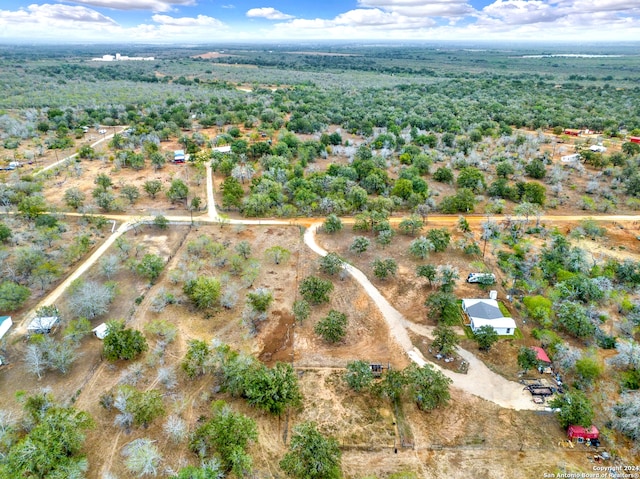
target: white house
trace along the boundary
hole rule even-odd
[[[485,325],[491,326],[499,335],[513,335],[516,328],[515,322],[512,318],[504,316],[500,309],[496,300],[492,299],[463,299],[462,304],[462,308],[469,319],[471,328],[473,332]]]
[[[591,145],[589,148],[590,151],[595,152],[603,153],[607,151],[607,148],[602,145]]]
[[[12,325],[12,318],[9,316],[0,316],[0,339],[6,334]]]
[[[92,330],[95,335],[98,339],[102,340],[106,337],[107,333],[107,325],[106,323],[102,323],[96,327]]]
[[[212,151],[222,153],[230,153],[231,151],[231,146],[229,145],[223,145],[225,146],[220,146],[212,148]]]
[[[575,162],[580,161],[581,157],[581,155],[579,154],[573,154],[569,155],[561,156],[561,162]]]
[[[59,321],[59,317],[55,316],[50,316],[46,317],[37,317],[32,320],[27,327],[27,331],[32,334],[49,334],[54,327],[58,325]]]

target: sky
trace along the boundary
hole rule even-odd
[[[640,0],[307,0],[0,0],[0,43],[155,43],[160,44],[183,43],[316,41],[320,40],[429,41],[463,40],[468,41],[565,41],[584,43],[597,42],[640,41]]]

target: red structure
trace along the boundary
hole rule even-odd
[[[577,442],[584,442],[588,440],[597,440],[599,437],[599,430],[593,425],[588,428],[576,425],[569,425],[567,432],[568,438],[571,440],[577,440]]]
[[[564,134],[571,136],[579,136],[581,132],[581,130],[573,129],[565,129],[564,132]]]
[[[539,347],[531,347],[532,350],[536,352],[537,358],[538,361],[544,363],[548,366],[552,362],[543,348]]]
[[[630,137],[629,140],[630,142],[640,144],[640,137]]]

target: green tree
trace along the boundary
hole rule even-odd
[[[95,177],[94,182],[100,188],[104,191],[105,191],[110,187],[113,185],[112,179],[107,175],[103,173],[100,173]]]
[[[46,204],[44,198],[38,194],[33,195],[24,197],[18,205],[18,210],[22,216],[29,220],[35,220],[39,216],[46,211]]]
[[[300,405],[302,397],[298,387],[297,374],[292,365],[288,363],[277,362],[275,366],[271,368],[264,366],[249,368],[246,376],[244,380],[244,390],[243,394],[251,405],[262,409],[272,414],[280,416],[289,407],[296,407]]]
[[[432,242],[425,237],[421,236],[410,243],[409,252],[415,257],[419,259],[426,259],[429,255],[435,248]]]
[[[437,269],[434,265],[430,264],[424,265],[418,265],[416,268],[416,275],[419,277],[424,277],[429,281],[429,285],[432,286],[437,276]]]
[[[411,216],[407,218],[403,218],[400,222],[398,226],[399,231],[403,234],[407,235],[414,236],[421,231],[424,225],[423,220],[419,217],[415,215],[411,215]]]
[[[242,205],[242,199],[244,195],[244,191],[239,181],[230,175],[224,181],[221,187],[222,195],[222,206],[227,209],[234,207],[239,209]]]
[[[134,185],[124,185],[120,191],[120,196],[127,199],[132,206],[140,197],[140,192],[138,188]]]
[[[374,375],[371,366],[368,362],[361,360],[356,361],[352,361],[347,363],[344,379],[350,388],[357,392],[368,389],[374,384]]]
[[[502,161],[496,164],[496,174],[500,177],[506,179],[515,172],[513,165],[508,161]]]
[[[154,217],[153,222],[154,226],[155,226],[159,229],[163,230],[167,229],[168,225],[169,225],[169,221],[166,217],[161,214],[159,214]]]
[[[310,305],[306,300],[302,299],[303,300],[298,300],[294,301],[292,310],[295,320],[302,323],[305,320],[310,316]]]
[[[388,258],[384,259],[376,258],[372,264],[374,274],[376,278],[383,280],[387,279],[390,276],[394,276],[397,272],[398,266],[396,261],[392,258]]]
[[[452,381],[439,371],[435,370],[431,365],[427,364],[421,367],[417,366],[414,362],[404,372],[408,386],[409,394],[416,403],[419,409],[425,411],[435,409],[439,407],[446,406],[450,399],[449,387]]]
[[[574,301],[564,301],[557,306],[556,313],[556,317],[559,324],[569,333],[578,338],[585,338],[593,336],[595,334],[596,328],[590,320],[586,310],[582,305]]]
[[[213,307],[218,303],[220,296],[220,283],[218,279],[211,277],[199,276],[197,279],[188,281],[184,286],[183,290],[185,293],[198,309],[208,309]]]
[[[439,229],[432,229],[428,231],[426,235],[427,239],[431,241],[436,252],[442,252],[446,250],[450,243],[450,234],[444,227]]]
[[[313,276],[309,276],[300,283],[299,290],[300,293],[307,302],[311,304],[318,304],[330,301],[329,300],[329,294],[333,291],[334,287],[331,281],[326,280]]]
[[[534,350],[528,347],[524,346],[520,348],[517,358],[517,362],[519,366],[523,369],[525,373],[530,369],[537,367],[538,363],[537,354]]]
[[[46,400],[46,405],[37,415],[32,416],[35,420],[27,434],[21,437],[11,446],[0,464],[0,477],[12,478],[55,479],[83,477],[88,468],[88,463],[86,459],[81,453],[85,438],[85,432],[94,426],[94,422],[87,413],[78,411],[71,407],[66,408],[59,406],[50,398]],[[33,402],[28,398],[25,402],[25,407]]]
[[[72,208],[77,209],[82,206],[86,197],[84,193],[77,187],[73,187],[66,190],[64,194],[64,200],[67,205]]]
[[[464,167],[460,172],[457,179],[457,186],[460,188],[467,188],[471,190],[475,193],[479,193],[486,189],[486,182],[483,173],[478,169],[474,167]]]
[[[10,281],[5,281],[0,284],[0,311],[8,311],[6,312],[14,311],[20,308],[29,297],[31,295],[31,291],[26,287]]]
[[[154,389],[145,391],[139,391],[133,387],[128,385],[122,385],[119,389],[120,395],[126,399],[126,403],[125,410],[132,415],[134,425],[137,426],[147,427],[155,419],[163,415],[165,411],[162,399],[162,395],[160,391]]]
[[[365,252],[369,248],[370,244],[370,240],[363,236],[355,236],[350,246],[350,250],[355,252],[357,254],[361,254]]]
[[[257,440],[258,434],[255,422],[250,418],[240,413],[236,413],[222,401],[217,401],[212,404],[213,417],[203,425],[197,428],[190,441],[190,448],[202,457],[206,457],[213,453],[217,455],[226,471],[231,471],[238,477],[243,477],[251,470],[251,459],[247,451],[250,443]]]
[[[597,359],[591,356],[584,356],[576,361],[575,366],[576,372],[580,380],[584,384],[589,385],[602,374],[602,367],[597,360]]]
[[[325,437],[317,430],[315,423],[307,422],[296,425],[293,430],[289,451],[280,462],[281,469],[288,475],[296,479],[339,479],[341,475],[341,452],[337,440]]]
[[[266,249],[265,254],[274,264],[279,265],[280,263],[288,261],[291,255],[290,251],[280,246],[277,245]]]
[[[125,328],[124,321],[109,321],[107,324],[107,333],[103,341],[103,356],[110,361],[115,361],[119,359],[128,360],[135,358],[144,351],[148,350],[148,346],[146,340],[140,331],[134,330],[129,328]]]
[[[494,344],[498,341],[499,337],[497,333],[494,328],[488,325],[484,325],[477,329],[474,333],[473,338],[477,343],[480,349],[480,350],[488,352]]]
[[[148,194],[150,198],[155,199],[157,193],[159,193],[162,189],[162,182],[159,180],[147,180],[143,185],[144,191]]]
[[[541,179],[545,177],[546,173],[546,169],[543,161],[539,159],[534,159],[525,165],[525,170],[526,174],[532,178],[537,179]]]
[[[472,190],[467,188],[460,188],[455,195],[445,197],[440,203],[439,208],[442,213],[452,214],[455,213],[470,213],[474,211],[474,207],[476,203],[475,196]]]
[[[172,182],[170,187],[166,194],[169,199],[172,203],[180,201],[186,201],[189,191],[187,186],[182,180],[178,179],[174,179]]]
[[[204,374],[210,369],[212,356],[211,351],[206,341],[194,339],[188,341],[188,347],[187,352],[181,364],[181,368],[190,379],[193,379]]]
[[[320,269],[325,273],[330,275],[334,275],[338,273],[342,270],[344,266],[344,262],[337,253],[331,252],[324,256],[319,259]]]
[[[636,143],[630,142],[623,142],[621,148],[623,153],[630,157],[636,155],[640,153],[640,145]]]
[[[437,326],[434,332],[434,339],[432,345],[432,347],[442,355],[448,355],[454,352],[459,341],[454,329],[444,324],[442,324]]]
[[[549,403],[549,407],[560,409],[558,416],[561,426],[566,429],[571,425],[577,425],[585,427],[591,426],[594,416],[592,404],[583,391],[577,390],[567,391],[564,395],[555,396]]]
[[[0,222],[0,242],[4,243],[8,241],[12,236],[12,230],[5,224]]]
[[[449,292],[436,292],[428,297],[425,301],[425,305],[428,309],[430,318],[438,321],[439,324],[452,325],[457,325],[460,320],[459,306],[458,305],[456,296]]]
[[[445,167],[440,167],[434,172],[433,177],[434,180],[443,183],[453,183],[453,172],[449,168]]]
[[[346,335],[347,318],[345,314],[334,310],[330,310],[327,316],[321,319],[315,326],[314,331],[326,341],[330,343],[335,343],[341,341]]]
[[[251,246],[249,242],[247,241],[240,241],[235,247],[236,252],[245,260],[247,260],[251,255]]]
[[[330,214],[326,219],[323,225],[323,231],[328,232],[326,233],[332,234],[338,232],[342,230],[343,226],[342,222],[338,216],[334,214]]]
[[[247,294],[247,302],[254,311],[262,312],[266,312],[267,310],[274,300],[272,292],[265,288],[260,288],[255,291]]]
[[[148,254],[144,255],[142,259],[136,264],[135,269],[138,274],[143,277],[147,279],[152,283],[158,278],[164,268],[164,260],[160,256],[153,254]]]

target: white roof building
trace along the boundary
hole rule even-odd
[[[462,304],[462,308],[470,320],[470,325],[473,332],[480,328],[487,325],[492,327],[499,335],[513,335],[516,328],[516,324],[513,318],[504,316],[500,309],[497,301],[493,299],[463,299]]]
[[[107,325],[106,323],[102,323],[95,328],[94,327],[92,331],[98,339],[102,340],[106,337],[107,333]]]
[[[589,148],[590,151],[594,152],[598,152],[603,153],[607,151],[607,148],[602,145],[591,145]]]
[[[12,325],[12,320],[11,316],[0,316],[0,338],[2,338],[8,331]]]
[[[212,151],[216,152],[225,153],[230,153],[231,151],[231,146],[229,145],[224,145],[226,146],[221,146],[212,148]]]
[[[32,320],[27,327],[28,333],[43,334],[47,334],[57,325],[59,321],[59,317],[55,316],[50,316],[48,317],[37,317]]]

